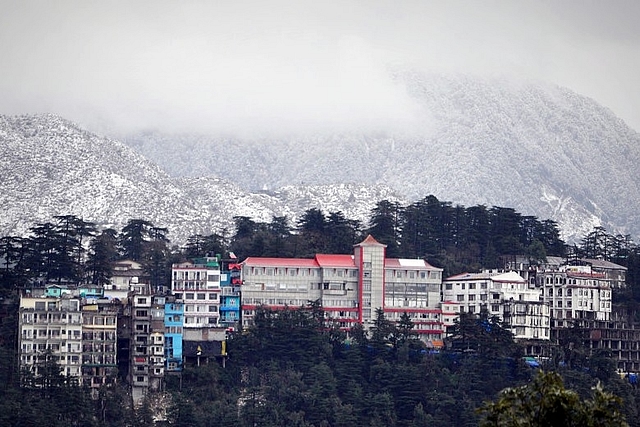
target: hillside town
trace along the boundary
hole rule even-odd
[[[317,254],[312,258],[248,257],[240,261],[233,254],[213,255],[171,265],[171,283],[156,285],[138,261],[115,261],[109,283],[103,286],[38,283],[21,290],[18,328],[20,365],[32,380],[38,377],[47,362],[55,361],[64,374],[97,393],[101,387],[121,381],[129,386],[134,403],[141,404],[147,395],[163,391],[166,378],[180,375],[185,367],[216,363],[224,367],[228,357],[227,340],[230,335],[248,330],[260,310],[294,310],[315,302],[323,309],[325,326],[338,328],[348,334],[358,324],[367,332],[374,327],[378,315],[397,323],[406,315],[411,320],[413,331],[431,352],[446,349],[470,351],[461,340],[451,338],[451,332],[462,316],[471,315],[486,319],[497,318],[523,346],[527,359],[539,361],[551,357],[553,348],[568,334],[578,331],[586,332],[581,337],[588,351],[608,350],[622,376],[640,371],[640,329],[623,315],[612,309],[612,295],[625,289],[626,267],[598,259],[572,259],[550,256],[542,262],[533,262],[523,255],[504,258],[504,268],[463,273],[443,278],[443,269],[435,267],[422,259],[388,258],[386,252],[387,247],[370,235],[353,247],[353,254]]]

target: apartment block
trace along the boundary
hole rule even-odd
[[[550,308],[542,299],[542,293],[540,289],[530,284],[516,272],[503,272],[487,270],[481,273],[464,273],[447,278],[443,281],[442,294],[443,301],[458,304],[460,312],[480,314],[481,310],[486,310],[489,316],[498,316],[511,331],[516,339],[534,339],[549,340]]]
[[[217,257],[196,258],[193,262],[187,262],[173,265],[172,272],[171,291],[177,300],[182,300],[184,305],[184,328],[218,327],[220,319],[221,274],[219,261]]]
[[[45,296],[44,291],[38,296],[34,296],[32,292],[21,295],[19,309],[19,351],[21,367],[30,371],[36,376],[40,375],[40,370],[49,357],[60,365],[63,374],[81,380],[83,333],[82,315],[79,298],[74,298],[69,295],[54,297]]]
[[[115,383],[117,375],[117,324],[118,312],[120,308],[118,304],[114,304],[107,300],[100,300],[93,302],[82,305],[82,379],[84,384],[94,389],[100,388],[101,386]]]

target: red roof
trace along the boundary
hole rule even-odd
[[[386,245],[379,243],[373,236],[369,235],[362,241],[362,242],[354,246],[372,245],[381,246],[387,247],[386,246]]]
[[[351,268],[355,268],[355,264],[352,255],[321,254],[316,254],[315,258],[318,265],[322,267],[336,267]]]
[[[259,257],[247,257],[242,263],[243,265],[248,266],[271,267],[291,267],[314,268],[320,267],[319,266],[315,259],[297,258],[281,258]]]

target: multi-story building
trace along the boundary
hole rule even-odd
[[[367,328],[371,327],[376,315],[376,309],[382,309],[388,319],[397,321],[403,312],[407,312],[417,326],[415,330],[426,341],[439,344],[443,331],[439,289],[442,278],[442,269],[436,268],[422,260],[400,259],[388,259],[385,255],[386,246],[376,241],[372,236],[368,236],[364,241],[354,246],[354,255],[317,254],[313,259],[287,258],[269,258],[249,257],[242,264],[242,319],[244,327],[250,325],[256,310],[259,306],[278,307],[299,307],[311,301],[320,301],[328,321],[336,323],[342,328],[348,329],[356,324],[362,324]]]
[[[82,306],[82,372],[83,384],[87,385],[94,389],[100,388],[101,386],[115,383],[117,375],[117,320],[120,306],[107,300],[99,300]]]
[[[570,327],[576,319],[592,319],[605,321],[609,319],[612,307],[611,302],[612,295],[611,282],[604,272],[593,271],[590,264],[580,265],[564,265],[551,269],[539,269],[536,273],[536,285],[542,290],[544,302],[550,306],[552,318],[552,328]]]
[[[134,292],[130,295],[131,315],[131,321],[132,325],[130,342],[131,348],[131,365],[129,373],[130,375],[129,381],[132,388],[132,396],[135,403],[141,402],[149,388],[149,382],[151,350],[152,345],[150,338],[151,333],[152,305],[152,297],[149,285],[136,285]]]
[[[549,306],[543,302],[540,289],[528,283],[526,279],[514,272],[485,271],[481,273],[465,273],[453,276],[443,280],[442,301],[457,303],[461,312],[474,313],[479,314],[484,308],[489,316],[498,316],[511,331],[516,339],[535,339],[548,340],[550,336],[550,313]]]
[[[219,324],[227,329],[234,330],[239,327],[240,317],[240,313],[241,299],[240,301],[242,279],[241,278],[241,265],[235,262],[226,262],[221,273],[221,290],[219,312],[220,310],[220,317]]]
[[[182,300],[184,304],[184,320],[183,327],[188,328],[214,328],[219,326],[220,312],[219,308],[221,291],[220,278],[221,274],[219,261],[217,257],[198,258],[191,262],[172,265],[172,276],[171,289],[177,300]]]
[[[37,377],[47,358],[58,363],[63,375],[73,377],[81,381],[82,351],[82,335],[83,329],[80,299],[66,295],[59,297],[46,297],[43,290],[37,297],[32,292],[21,295],[19,309],[19,351],[21,367],[30,371]]]
[[[165,359],[164,352],[165,338],[164,311],[167,298],[163,295],[152,295],[151,317],[149,341],[150,345],[149,372],[149,391],[157,391],[161,390],[165,371]]]
[[[184,305],[182,300],[178,300],[173,296],[168,296],[165,302],[164,318],[165,332],[165,368],[166,372],[178,372],[182,370],[183,364],[182,354],[184,311]]]

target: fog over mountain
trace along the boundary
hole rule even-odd
[[[481,204],[512,207],[523,213],[559,221],[566,239],[576,240],[597,224],[616,232],[639,235],[640,174],[635,166],[640,160],[640,136],[609,110],[590,99],[558,86],[534,81],[406,72],[394,72],[394,79],[420,107],[419,118],[407,131],[379,132],[356,131],[304,133],[272,137],[229,137],[148,132],[125,137],[124,141],[175,176],[220,176],[250,190],[275,189],[284,185],[358,183],[388,185],[408,200],[416,200],[433,193],[439,199],[467,205]]]
[[[114,225],[125,216],[146,216],[162,224],[179,217],[177,234],[215,228],[235,214],[251,213],[268,219],[271,213],[289,212],[283,198],[292,195],[326,207],[324,197],[346,199],[340,210],[356,209],[351,194],[392,194],[410,201],[430,194],[453,203],[511,206],[525,214],[559,220],[566,238],[573,239],[601,223],[612,231],[638,235],[638,140],[640,97],[640,2],[634,0],[541,2],[537,0],[472,2],[466,1],[296,1],[178,2],[170,0],[93,2],[62,0],[54,2],[10,2],[0,15],[1,58],[0,111],[4,118],[2,198],[8,216],[0,220],[13,230],[68,208]],[[205,180],[213,188],[232,186],[241,201],[218,204],[201,198]],[[117,140],[137,149],[135,156]],[[217,209],[213,216],[203,205]]]

